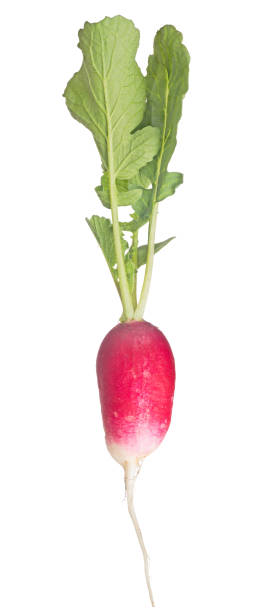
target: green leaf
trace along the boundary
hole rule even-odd
[[[147,257],[148,245],[143,245],[139,247],[138,248],[137,252],[138,268],[146,263]],[[170,238],[165,240],[154,245],[154,253],[156,253],[159,251],[171,241],[176,237],[172,237]]]
[[[140,190],[141,196],[134,202],[128,201],[132,206],[134,213],[131,215],[132,221],[126,222],[121,222],[120,225],[123,230],[133,232],[137,230],[148,222],[152,211],[152,189],[144,189]],[[164,172],[160,175],[159,179],[157,195],[157,201],[159,202],[171,195],[175,193],[175,189],[183,182],[183,176],[181,173],[169,172]],[[153,164],[148,164],[140,173],[147,177],[152,176],[153,168]],[[139,189],[134,189],[134,192],[138,194]],[[128,191],[128,193],[132,193],[132,191]]]
[[[88,224],[97,241],[101,248],[118,289],[118,275],[116,267],[116,263],[117,263],[115,250],[113,234],[113,228],[112,224],[110,220],[104,217],[100,217],[94,214],[90,219],[86,218]],[[121,236],[121,240],[123,255],[129,246],[126,240],[125,241],[122,234]]]
[[[153,159],[153,160],[145,165],[140,171],[140,175],[141,175],[143,180],[148,182],[148,186],[152,184],[153,184],[155,177],[157,166],[157,159]]]
[[[134,204],[133,203],[132,207],[135,213],[131,214],[132,221],[126,222],[120,222],[119,224],[122,230],[129,231],[133,232],[137,230],[149,221],[152,209],[152,189],[144,189],[142,193],[142,197]]]
[[[149,125],[135,134],[130,134],[141,121],[145,110],[145,80],[135,60],[139,39],[139,33],[131,20],[118,16],[113,18],[108,17],[97,23],[85,23],[84,27],[79,33],[79,46],[83,54],[83,62],[81,68],[68,83],[64,94],[68,108],[73,117],[85,125],[92,133],[101,156],[103,168],[105,172],[110,169],[111,179],[132,177],[139,169],[156,155],[159,147],[159,130]]]
[[[162,152],[160,168],[161,172],[166,170],[176,145],[176,136],[178,123],[182,113],[182,104],[183,98],[188,88],[189,55],[187,49],[182,43],[182,34],[176,30],[174,26],[166,25],[157,32],[154,42],[154,54],[149,57],[146,80],[148,101],[143,125],[151,125],[160,129],[161,137],[161,148]]]
[[[175,189],[181,184],[183,183],[183,174],[175,172],[164,172],[160,174],[157,193],[157,200],[158,202],[163,200],[169,196],[175,193]]]
[[[117,180],[116,183],[117,189],[118,206],[126,206],[135,204],[142,196],[142,189],[136,188],[132,188],[128,189],[128,183],[126,180],[127,185],[124,189],[123,180],[122,182]],[[95,188],[95,190],[103,205],[107,208],[111,208],[110,200],[109,181],[107,175],[103,175],[101,181],[101,185]]]
[[[133,293],[134,286],[135,280],[136,268],[134,262],[132,258],[132,246],[127,253],[125,257],[125,265],[128,281],[129,286],[131,294]]]
[[[130,179],[130,184],[137,185],[138,185],[146,189],[149,187],[151,182],[146,175],[146,174],[143,173],[143,169],[140,169],[136,175]]]
[[[167,173],[167,166],[175,148],[177,127],[182,111],[182,100],[188,86],[188,75],[189,55],[182,43],[182,35],[172,26],[165,26],[156,34],[153,54],[149,59],[146,82],[135,60],[140,34],[131,20],[118,16],[113,18],[108,17],[97,23],[86,23],[79,33],[79,46],[83,55],[82,67],[69,81],[64,93],[67,106],[72,116],[91,131],[101,156],[103,176],[96,192],[104,206],[112,210],[113,226],[109,219],[94,215],[87,221],[105,257],[121,299],[125,320],[142,317],[148,293],[152,260],[157,208],[155,203],[173,194],[176,188],[182,181],[181,173]],[[133,236],[131,249],[123,236],[123,231],[135,232],[150,220],[148,269],[145,275],[141,298],[137,309],[134,297],[136,290],[136,252],[138,257],[138,266],[144,265],[147,257],[148,245],[137,248],[137,235]],[[132,206],[133,212],[129,221],[120,223],[118,217],[118,206]],[[171,238],[155,245],[155,253],[170,242]]]
[[[148,126],[136,132],[128,138],[124,139],[119,148],[118,154],[119,162],[116,168],[116,176],[123,179],[127,179],[132,178],[134,174],[155,156],[159,150],[160,140],[160,134],[158,129]]]

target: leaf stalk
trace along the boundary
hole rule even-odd
[[[137,279],[138,259],[138,252],[137,254],[138,246],[138,230],[137,230],[133,232],[132,249],[132,253],[134,268],[134,283],[132,295],[133,306],[135,311],[137,304]]]
[[[107,142],[107,147],[109,171],[110,180],[109,187],[113,229],[114,242],[116,255],[120,290],[120,295],[123,308],[123,312],[125,320],[132,320],[134,313],[134,309],[128,283],[124,260],[121,243],[121,239],[118,215],[118,200],[116,184],[112,136],[111,122],[110,117],[107,84],[105,77],[104,76],[103,81],[105,101],[107,126],[108,137]],[[103,64],[103,72],[105,76],[104,56],[102,56]]]
[[[156,226],[158,208],[157,197],[159,178],[160,176],[162,159],[164,151],[167,119],[167,104],[169,92],[169,82],[165,92],[164,115],[164,121],[163,125],[161,145],[157,161],[155,181],[153,185],[152,204],[152,211],[149,223],[148,238],[148,246],[147,259],[144,279],[139,302],[134,314],[134,320],[142,320],[148,297],[151,282],[154,256],[154,249]]]

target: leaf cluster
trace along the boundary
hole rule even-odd
[[[106,18],[97,23],[85,23],[84,28],[79,31],[79,47],[84,55],[81,67],[69,81],[64,93],[67,106],[73,117],[89,129],[92,133],[101,158],[103,172],[100,183],[95,189],[104,208],[113,211],[115,205],[131,207],[132,212],[126,221],[118,223],[122,255],[117,252],[113,218],[94,215],[87,222],[102,250],[117,289],[120,294],[118,257],[122,256],[131,294],[136,290],[136,274],[139,267],[146,263],[148,245],[137,246],[136,239],[138,230],[150,221],[154,205],[171,196],[183,181],[183,174],[176,172],[168,172],[167,168],[175,148],[177,128],[182,111],[182,101],[188,87],[189,54],[182,42],[182,35],[172,26],[165,26],[156,33],[153,53],[149,58],[146,78],[142,74],[135,59],[139,41],[139,33],[131,20],[119,16],[112,18]],[[173,239],[169,238],[153,246],[155,254]]]

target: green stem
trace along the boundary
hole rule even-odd
[[[169,86],[167,86],[165,93],[164,116],[164,120],[162,132],[161,148],[160,149],[157,161],[155,180],[153,184],[152,205],[152,211],[149,224],[148,239],[148,246],[146,266],[143,284],[139,302],[134,314],[134,320],[142,320],[149,292],[152,274],[154,254],[154,248],[156,224],[158,207],[157,198],[158,185],[160,176],[162,159],[164,151],[167,117],[167,103],[169,92]]]
[[[118,217],[118,203],[115,182],[111,175],[111,165],[109,160],[109,170],[111,178],[110,181],[110,191],[111,207],[113,228],[113,232],[119,279],[120,291],[120,295],[122,303],[123,308],[123,312],[126,320],[130,320],[133,319],[134,311],[128,283],[126,273],[124,260],[121,243],[120,231]]]
[[[134,275],[134,284],[132,296],[133,306],[135,310],[137,306],[137,272],[138,262],[137,258],[138,240],[138,230],[137,230],[133,232],[132,249],[133,257],[133,261],[135,270]]]
[[[148,238],[148,245],[146,266],[143,284],[140,297],[139,302],[134,314],[134,320],[142,320],[149,292],[151,282],[153,266],[154,254],[154,248],[156,225],[158,207],[157,198],[157,194],[158,184],[160,173],[161,164],[163,152],[163,139],[162,144],[159,156],[157,162],[156,172],[156,176],[153,188],[152,201],[152,211],[149,223]]]
[[[109,105],[107,85],[107,79],[103,78],[106,113],[108,138],[107,139],[108,166],[109,172],[109,187],[111,208],[113,229],[113,233],[119,279],[120,295],[123,308],[123,313],[126,320],[130,320],[133,319],[134,311],[125,268],[124,258],[122,250],[121,239],[118,216],[118,199],[115,178],[115,174],[112,133],[111,120],[109,112]],[[102,59],[103,63],[103,71],[105,75],[104,55]]]
[[[142,320],[149,292],[152,274],[154,253],[154,249],[155,235],[158,205],[156,202],[153,207],[152,213],[149,224],[148,242],[148,246],[146,267],[144,279],[140,298],[139,303],[135,311],[134,318],[136,320]]]

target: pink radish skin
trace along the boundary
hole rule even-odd
[[[99,349],[97,360],[97,372],[103,420],[107,446],[113,457],[124,466],[125,462],[134,460],[139,461],[157,448],[163,439],[169,427],[171,418],[175,381],[175,369],[174,358],[169,343],[161,331],[150,323],[143,321],[132,321],[125,323],[121,323],[116,326],[106,335]]]

